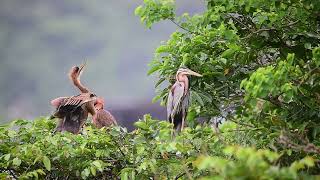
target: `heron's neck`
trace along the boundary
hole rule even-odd
[[[184,92],[187,93],[189,88],[189,80],[187,76],[188,75],[182,74],[178,74],[177,79],[178,81],[184,85]]]
[[[86,87],[82,85],[79,78],[72,78],[73,84],[83,93],[88,93],[89,91]]]

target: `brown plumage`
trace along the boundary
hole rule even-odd
[[[91,91],[86,87],[83,85],[82,84],[80,80],[80,77],[86,64],[86,63],[83,64],[79,66],[76,66],[72,67],[69,73],[69,78],[74,85],[79,89],[81,93],[87,93]]]
[[[109,112],[104,109],[104,100],[100,97],[91,98],[86,94],[92,94],[88,88],[83,85],[80,80],[80,77],[85,66],[85,64],[80,65],[72,67],[69,73],[69,77],[72,83],[79,89],[82,94],[77,96],[69,97],[61,97],[51,101],[51,104],[58,108],[54,116],[60,118],[56,130],[59,131],[67,131],[71,132],[76,133],[81,129],[87,118],[89,112],[92,116],[92,122],[95,127],[100,128],[106,126],[117,125],[115,118]],[[82,104],[80,109],[78,103]]]
[[[57,107],[56,111],[54,112],[53,117],[59,118],[60,119],[57,125],[56,130],[56,131],[60,132],[67,131],[76,134],[78,134],[86,121],[89,113],[93,116],[96,116],[96,112],[94,106],[95,100],[96,102],[96,97],[94,94],[90,93],[83,93],[81,94],[76,96],[68,97],[61,97],[51,101],[51,104]]]
[[[76,134],[78,134],[86,121],[89,113],[93,116],[96,116],[96,112],[94,106],[96,99],[96,95],[89,92],[88,88],[83,86],[80,81],[80,76],[85,65],[85,64],[80,65],[72,67],[69,74],[69,77],[72,82],[82,93],[76,96],[66,97],[60,97],[55,99],[50,102],[57,109],[52,116],[60,119],[55,130],[61,132],[66,131]]]
[[[100,128],[104,127],[105,126],[117,125],[117,123],[115,119],[110,112],[106,111],[104,108],[104,102],[103,98],[99,97],[97,97],[97,100],[94,106],[95,106],[96,114],[95,116],[92,116],[92,122],[95,127]],[[72,68],[69,74],[69,77],[73,83],[82,93],[86,93],[90,92],[90,90],[81,84],[80,77],[82,73],[82,71],[85,66],[85,64],[82,64],[82,65],[78,67],[76,66]]]
[[[103,99],[98,97],[96,101],[95,107],[97,114],[96,112],[96,116],[93,116],[92,119],[92,123],[93,123],[95,127],[99,128],[112,126],[113,125],[117,125],[117,123],[115,119],[110,112],[104,109],[104,101]]]

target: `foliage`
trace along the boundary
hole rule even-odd
[[[150,28],[152,24],[161,20],[166,19],[174,18],[174,1],[172,0],[163,0],[159,1],[149,0],[144,0],[144,5],[138,6],[135,11],[135,14],[140,16],[141,18],[141,22],[143,22],[147,25],[146,26]]]
[[[136,179],[161,178],[174,179],[179,177],[183,179],[192,178],[207,178],[213,176],[218,179],[243,177],[248,178],[260,177],[264,179],[275,178],[281,178],[294,179],[302,175],[298,171],[315,165],[312,157],[307,157],[293,163],[287,167],[280,167],[277,162],[281,154],[267,150],[257,150],[253,148],[247,148],[224,145],[230,143],[235,135],[234,125],[227,126],[221,131],[227,135],[219,137],[210,127],[198,127],[194,129],[188,128],[172,140],[170,129],[172,125],[167,122],[154,120],[147,114],[143,120],[136,122],[137,129],[130,133],[120,127],[113,127],[105,129],[95,129],[90,126],[86,127],[82,135],[75,135],[68,133],[52,133],[55,125],[54,121],[50,121],[43,118],[33,121],[18,120],[0,128],[0,176],[24,179],[64,179],[94,179],[109,179],[119,176],[123,179]]]
[[[206,118],[208,123],[218,119],[224,119],[238,123],[241,127],[243,139],[238,138],[238,143],[246,146],[254,145],[259,148],[270,148],[285,153],[290,149],[286,157],[280,158],[280,162],[287,165],[307,154],[319,155],[320,109],[319,83],[320,77],[319,60],[320,44],[320,0],[293,0],[287,1],[271,0],[241,0],[237,1],[217,0],[206,0],[206,10],[201,14],[196,14],[192,16],[187,13],[165,18],[175,24],[179,29],[171,35],[169,40],[161,45],[156,49],[154,58],[150,64],[149,74],[156,73],[159,77],[159,81],[155,84],[159,91],[154,100],[160,100],[164,106],[169,86],[163,89],[159,85],[166,80],[172,83],[175,73],[179,66],[184,65],[204,75],[202,78],[194,78],[191,85],[192,97],[192,105],[189,109],[188,124],[193,128],[198,117]],[[137,14],[145,22],[158,22],[149,20],[155,17],[166,17],[163,10],[156,13],[150,14]],[[146,5],[144,11],[152,11]],[[154,2],[158,0],[149,0]]]
[[[156,84],[159,90],[163,81],[171,83],[178,67],[184,65],[205,76],[191,80],[192,105],[189,109],[188,127],[172,138],[172,125],[167,122],[154,120],[148,114],[141,120],[135,123],[137,129],[131,133],[120,127],[113,127],[99,130],[87,125],[82,135],[74,135],[67,133],[52,134],[54,123],[43,119],[36,120],[32,123],[21,120],[15,122],[10,126],[0,127],[0,163],[1,177],[39,178],[106,179],[117,177],[124,179],[297,179],[310,179],[319,172],[320,136],[319,94],[320,36],[320,2],[316,0],[240,0],[236,1],[218,0],[206,0],[206,9],[203,13],[191,16],[186,13],[180,16],[176,16],[174,1],[168,0],[145,0],[143,5],[139,6],[135,12],[149,28],[155,23],[166,19],[177,25],[180,29],[172,34],[167,42],[158,47],[150,66],[149,74],[157,73],[159,80]],[[199,126],[196,120],[200,117],[215,120],[220,118],[227,120],[218,128],[212,128],[209,122]],[[169,86],[161,90],[154,99],[165,103]]]

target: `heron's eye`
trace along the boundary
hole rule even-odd
[[[96,95],[94,94],[90,94],[90,97],[96,97]]]

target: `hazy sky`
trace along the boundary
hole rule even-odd
[[[178,29],[170,22],[162,22],[155,25],[151,29],[147,29],[140,23],[140,19],[134,15],[134,10],[143,0],[101,1],[71,0],[67,1],[35,0],[20,1],[16,0],[5,0],[0,2],[0,90],[3,94],[0,98],[0,122],[7,121],[13,118],[31,118],[41,115],[48,115],[52,110],[49,104],[50,99],[60,96],[67,96],[79,93],[69,82],[67,74],[71,66],[81,64],[85,58],[88,62],[82,77],[83,82],[98,95],[105,97],[107,108],[114,109],[133,106],[150,102],[155,92],[154,86],[156,77],[148,77],[146,73],[148,69],[147,65],[153,57],[155,48],[168,39],[171,33]],[[204,0],[178,0],[178,14],[184,12],[194,13],[201,12],[204,5]]]

